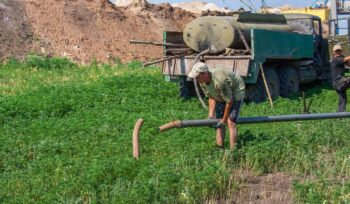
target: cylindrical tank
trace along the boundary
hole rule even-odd
[[[239,28],[250,46],[250,29],[261,29],[270,30],[291,32],[292,28],[288,25],[284,16],[276,14],[243,14],[245,13],[231,16],[209,16],[197,18],[185,26],[183,34],[183,38],[187,46],[196,51],[200,52],[209,48],[210,53],[219,53],[223,51],[227,48],[240,49],[245,48],[237,29]]]

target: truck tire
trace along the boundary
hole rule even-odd
[[[297,72],[294,67],[280,67],[277,71],[280,81],[280,93],[282,97],[287,97],[293,94],[299,93],[300,89],[299,80]]]
[[[277,99],[280,95],[280,82],[279,77],[277,73],[273,67],[267,67],[264,69],[265,73],[266,79],[271,96],[273,100]],[[264,100],[268,98],[268,96],[261,73],[259,75],[258,83],[258,87],[260,91],[262,96],[262,100]]]
[[[246,87],[246,96],[245,98],[246,102],[251,103],[258,103],[262,102],[262,94],[258,86],[258,84],[247,84]]]

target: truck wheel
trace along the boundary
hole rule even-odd
[[[267,83],[269,88],[270,93],[273,100],[277,99],[278,96],[280,96],[280,81],[277,73],[274,68],[270,67],[268,67],[264,69]],[[259,81],[258,83],[259,85],[258,89],[259,88],[262,95],[262,98],[263,100],[269,97],[268,96],[263,80],[263,79],[260,72]]]
[[[292,94],[299,93],[299,80],[298,75],[296,71],[293,67],[282,67],[278,69],[277,70],[280,81],[280,93],[282,97],[287,97],[291,95]]]
[[[250,84],[246,86],[246,95],[245,100],[249,103],[258,103],[262,102],[262,95],[260,90],[259,89],[257,84]]]

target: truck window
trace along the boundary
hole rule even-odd
[[[316,35],[320,35],[321,31],[321,22],[318,20],[314,20],[313,22],[314,34]]]

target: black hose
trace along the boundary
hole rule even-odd
[[[239,124],[251,124],[260,123],[283,122],[292,121],[315,120],[329,119],[344,118],[350,118],[350,112],[340,112],[336,113],[332,113],[310,114],[289,115],[273,116],[269,116],[247,117],[242,117],[238,118],[236,123]],[[175,127],[178,128],[193,127],[210,126],[215,125],[218,123],[219,119],[204,119],[202,120],[185,120],[172,122],[167,124],[160,127],[161,132]]]
[[[208,110],[208,108],[205,103],[203,99],[200,94],[197,81],[196,82],[196,78],[194,78],[194,84],[196,92],[196,94],[199,100],[202,105],[203,108],[207,110]],[[210,49],[206,49],[208,50],[205,50],[198,54],[195,59],[195,63],[197,63],[199,59],[199,57],[209,53]]]

